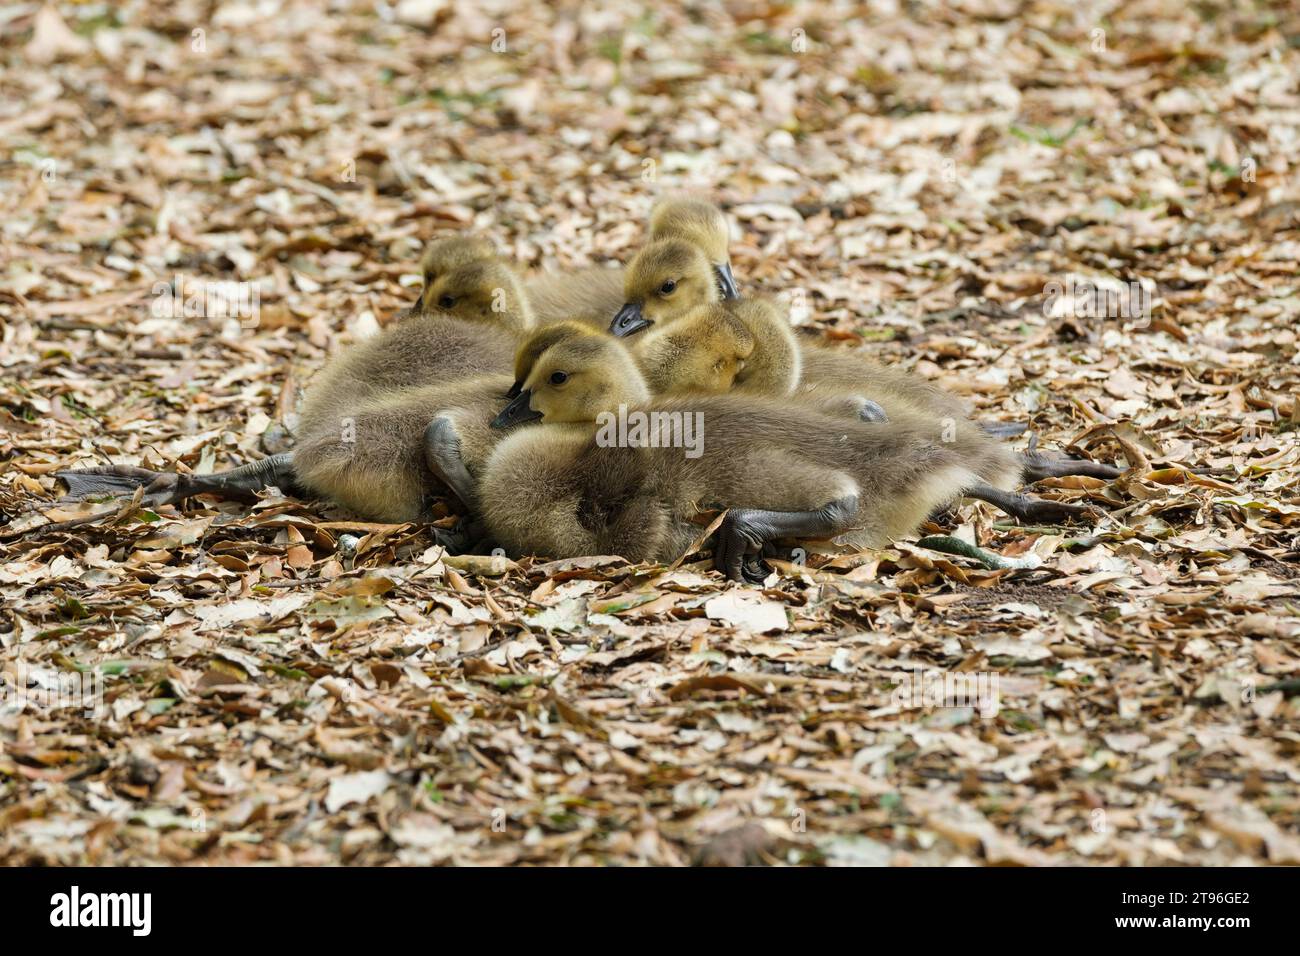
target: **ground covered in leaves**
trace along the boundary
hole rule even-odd
[[[9,863],[845,863],[1300,863],[1300,513],[1296,328],[1300,305],[1300,17],[1279,5],[1217,2],[710,3],[263,2],[12,5],[3,10],[0,115],[0,600],[0,860]],[[697,553],[674,569],[633,567],[616,558],[499,563],[443,555],[426,527],[365,525],[327,505],[270,497],[253,506],[202,500],[152,513],[128,501],[62,508],[54,470],[101,460],[212,471],[282,445],[302,385],[332,352],[375,330],[415,296],[417,251],[428,237],[477,226],[524,266],[558,269],[627,258],[655,194],[678,185],[706,190],[737,224],[732,258],[742,284],[787,298],[797,323],[948,385],[993,419],[1030,420],[1043,442],[1130,466],[1120,480],[1048,480],[1041,493],[1096,505],[1095,523],[1022,528],[983,505],[964,504],[936,528],[1031,566],[996,570],[908,543],[871,555],[812,552],[756,589],[726,585]],[[175,282],[257,282],[258,322],[160,308]],[[995,711],[895,693],[947,671],[997,679]],[[1051,289],[1092,282],[1118,289],[1123,314],[1094,317]],[[53,693],[72,674],[103,696],[89,713]]]

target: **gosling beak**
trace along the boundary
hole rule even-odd
[[[626,303],[615,316],[609,328],[610,333],[616,337],[626,337],[642,330],[650,326],[652,322],[644,318],[640,304]]]
[[[725,300],[740,299],[739,290],[728,261],[714,266],[715,274],[721,296]]]
[[[505,429],[525,422],[542,419],[542,413],[533,411],[530,406],[532,395],[531,390],[520,390],[509,403],[491,422],[491,427],[495,429]]]
[[[508,398],[513,399],[519,396],[522,391],[522,384],[520,381],[516,381],[510,388],[507,393]]]

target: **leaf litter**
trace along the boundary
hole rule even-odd
[[[0,403],[0,859],[7,863],[582,864],[1271,864],[1300,862],[1300,481],[1297,258],[1300,253],[1300,21],[1294,11],[1158,2],[1099,15],[1073,5],[978,2],[919,11],[725,2],[707,13],[627,2],[578,7],[406,2],[391,6],[273,2],[221,4],[17,6],[4,17]],[[1130,466],[1120,480],[1046,479],[1040,492],[1097,507],[1094,524],[1027,528],[969,502],[927,530],[1003,560],[987,562],[904,543],[874,554],[840,555],[813,545],[754,590],[724,584],[696,554],[669,568],[632,567],[614,556],[508,562],[444,555],[427,527],[371,525],[323,504],[269,496],[255,506],[200,500],[151,512],[132,500],[57,507],[56,469],[106,461],[211,472],[280,449],[302,387],[332,352],[378,328],[412,300],[422,242],[465,227],[486,230],[521,266],[563,269],[627,258],[658,190],[685,185],[717,199],[737,224],[732,256],[741,281],[787,300],[800,327],[914,370],[971,400],[982,419],[1030,420],[1045,444]],[[258,321],[154,308],[179,279],[254,284]],[[927,698],[936,675],[997,678],[997,710]],[[1052,284],[1108,288],[1146,313],[1098,318],[1051,294]],[[94,714],[58,693],[72,674],[103,698]]]

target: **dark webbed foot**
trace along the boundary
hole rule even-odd
[[[772,568],[759,558],[746,558],[742,566],[742,576],[746,583],[760,586],[772,572]]]
[[[156,481],[169,475],[142,468],[125,465],[108,465],[54,472],[54,476],[67,484],[68,492],[64,499],[68,501],[101,496],[133,495],[137,488],[150,486]]]
[[[783,512],[754,509],[735,509],[728,513],[717,533],[714,549],[714,566],[731,580],[757,584],[766,579],[771,570],[762,560],[765,545],[776,539],[792,537],[825,538],[843,531],[857,510],[858,498],[854,495],[832,501],[817,511]]]
[[[435,544],[444,548],[448,554],[456,555],[470,553],[474,542],[473,535],[465,522],[460,521],[450,527],[430,527],[428,531]],[[425,520],[434,520],[432,515],[426,511],[424,516]]]
[[[1077,475],[1106,479],[1116,478],[1123,473],[1121,469],[1104,463],[1064,456],[1050,456],[1032,450],[1022,454],[1022,470],[1023,480],[1028,484],[1047,478]]]
[[[54,473],[68,485],[68,494],[59,499],[60,504],[105,497],[130,497],[143,488],[140,505],[149,508],[157,508],[182,500],[186,495],[178,491],[186,476],[168,472],[156,472],[131,466],[97,466],[92,468]]]
[[[447,549],[449,554],[486,555],[493,554],[498,548],[487,527],[480,519],[472,517],[462,517],[451,528],[431,527],[429,531],[435,543]],[[424,520],[430,523],[439,519],[429,508],[421,515]]]
[[[1027,523],[1058,524],[1074,520],[1089,520],[1095,513],[1093,508],[1084,504],[1076,504],[1026,496],[1021,496],[1025,499],[1019,511],[1008,512],[1014,517]]]
[[[1124,472],[1114,466],[1068,456],[1053,456],[1038,452],[1038,435],[1032,435],[1027,449],[1022,455],[1022,480],[1026,483],[1032,483],[1045,478],[1078,475],[1106,479],[1118,477]]]
[[[716,569],[734,581],[749,580],[745,572],[748,565],[760,563],[764,540],[751,511],[741,511],[729,512],[717,533],[714,551],[714,564]]]
[[[227,498],[251,502],[257,500],[257,493],[273,485],[290,494],[300,494],[290,453],[283,453],[225,471],[207,475],[186,475],[170,472],[158,472],[127,465],[100,466],[59,472],[55,475],[68,485],[69,493],[65,500],[78,500],[99,495],[128,495],[141,487],[145,489],[141,503],[152,508],[172,504],[197,495],[212,494]]]
[[[989,502],[1011,516],[1027,523],[1055,524],[1074,519],[1087,519],[1095,512],[1089,505],[1081,505],[1049,500],[999,489],[984,484],[968,489],[965,496]]]

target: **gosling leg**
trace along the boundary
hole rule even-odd
[[[714,566],[731,580],[757,584],[762,582],[771,570],[762,560],[764,545],[772,540],[787,537],[826,538],[845,531],[858,509],[858,496],[850,495],[830,502],[822,508],[813,511],[785,512],[754,509],[734,509],[728,513],[717,533],[714,551]]]

